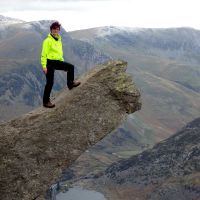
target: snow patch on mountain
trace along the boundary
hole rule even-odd
[[[120,34],[122,33],[126,34],[133,33],[139,33],[145,30],[144,28],[140,28],[128,27],[124,27],[108,26],[104,26],[106,27],[101,27],[97,29],[97,33],[98,37],[103,37],[108,35],[112,35],[120,33]]]
[[[22,23],[25,21],[17,19],[9,17],[6,17],[2,15],[0,15],[0,25],[8,25],[13,24]]]

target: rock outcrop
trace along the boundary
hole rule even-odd
[[[91,145],[95,144],[119,125],[124,120],[126,115],[141,109],[140,94],[129,76],[125,73],[127,65],[125,61],[112,61],[104,65],[98,66],[85,75],[80,78],[82,85],[70,91],[64,89],[58,94],[55,100],[57,106],[53,109],[46,109],[41,107],[19,118],[0,125],[0,199],[5,200],[13,199],[18,200],[44,199],[44,193],[59,177],[64,169],[68,167],[77,157]]]

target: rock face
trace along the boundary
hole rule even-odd
[[[101,190],[105,189],[107,194],[118,194],[117,197],[112,195],[109,199],[123,199],[128,200],[132,199],[145,200],[175,200],[179,199],[184,200],[195,200],[200,199],[200,117],[190,123],[176,134],[165,141],[158,144],[153,148],[138,155],[111,165],[105,172],[103,176],[99,180],[95,180],[95,183],[99,183]],[[106,184],[102,187],[102,183]],[[107,188],[109,188],[109,193],[107,189]]]
[[[104,65],[98,66],[88,73],[80,78],[82,85],[68,92],[65,88],[56,98],[56,109],[51,109],[39,108],[19,118],[0,125],[0,199],[5,200],[15,199],[16,200],[44,199],[44,194],[51,184],[55,182],[59,177],[63,169],[67,167],[84,151],[90,146],[94,144],[110,132],[124,120],[126,115],[141,109],[140,94],[129,76],[125,72],[128,63],[121,61],[112,61]]]

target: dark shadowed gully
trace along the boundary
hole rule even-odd
[[[108,134],[122,122],[127,114],[135,112],[141,108],[140,98],[140,94],[131,79],[126,73],[127,63],[122,61],[112,61],[104,65],[98,66],[79,79],[82,83],[79,87],[69,91],[65,89],[58,94],[55,101],[56,105],[55,109],[46,109],[41,107],[19,118],[0,125],[0,199],[5,200],[9,200],[13,199],[18,200],[44,199],[44,193],[59,177],[63,169],[67,168],[84,151],[90,146],[94,144]]]

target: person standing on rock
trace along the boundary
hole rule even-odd
[[[47,37],[43,42],[41,56],[41,63],[43,70],[43,71],[46,76],[46,84],[44,89],[43,100],[43,106],[48,108],[52,108],[55,107],[55,104],[51,103],[50,98],[50,94],[53,86],[54,80],[54,71],[56,70],[60,70],[67,71],[67,85],[69,89],[70,90],[80,85],[80,81],[74,81],[74,65],[70,64],[71,63],[64,62],[62,44],[62,42],[60,34],[59,35],[61,25],[59,22],[55,22],[51,24],[50,28],[50,32]]]

